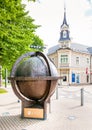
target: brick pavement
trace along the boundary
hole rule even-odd
[[[16,96],[14,94],[10,87],[8,89],[7,87],[8,93],[6,94],[1,94],[0,97],[0,130],[92,130],[92,120],[91,122],[92,116],[92,102],[85,102],[84,106],[80,106],[80,98],[75,96],[76,97],[70,97],[68,92],[75,91],[79,90],[81,87],[68,87],[60,88],[58,93],[60,94],[58,98],[60,99],[56,100],[56,95],[54,94],[51,101],[51,112],[50,114],[48,110],[47,120],[26,119],[22,119],[20,113],[21,115],[21,102],[19,103],[17,102],[18,100]],[[91,88],[92,86],[89,86],[85,87],[84,85],[85,90],[91,92],[92,88]],[[65,93],[61,93],[63,92],[67,92],[67,94]],[[49,106],[48,107],[49,109]]]

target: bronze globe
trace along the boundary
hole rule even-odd
[[[45,119],[46,117],[47,112],[46,107],[47,102],[50,102],[50,98],[54,92],[55,90],[58,79],[60,78],[62,78],[58,76],[57,70],[53,63],[49,60],[47,56],[40,52],[30,52],[25,54],[20,57],[19,58],[15,63],[12,69],[11,73],[11,77],[9,78],[11,81],[12,87],[16,95],[21,99],[22,103],[22,117],[25,117],[33,118],[37,117],[37,118],[41,118]],[[38,117],[37,115],[36,116],[30,115],[30,116],[28,115],[26,116],[25,111],[28,107],[29,109],[30,107],[30,111],[33,111],[31,108],[40,108],[38,107],[42,108],[42,116]],[[37,112],[33,112],[35,113]]]

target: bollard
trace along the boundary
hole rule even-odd
[[[51,113],[51,99],[49,99],[49,113]]]
[[[84,88],[79,89],[81,90],[81,106],[85,105],[84,104]]]
[[[58,85],[56,88],[56,99],[58,99]]]

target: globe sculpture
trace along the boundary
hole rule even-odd
[[[47,103],[50,103],[50,98],[53,94],[55,91],[56,85],[59,78],[62,78],[58,76],[57,70],[53,63],[49,60],[47,56],[40,52],[30,52],[21,56],[15,63],[13,67],[11,72],[11,76],[8,78],[11,80],[11,84],[13,89],[15,93],[21,101],[22,102],[22,106],[21,117],[30,118],[42,119],[46,119],[47,115]]]

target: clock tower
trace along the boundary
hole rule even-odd
[[[64,5],[64,17],[63,22],[60,28],[60,37],[59,41],[61,49],[62,48],[69,48],[70,46],[71,38],[70,40],[70,36],[69,33],[70,35],[69,26],[67,23],[66,16],[66,7]]]

